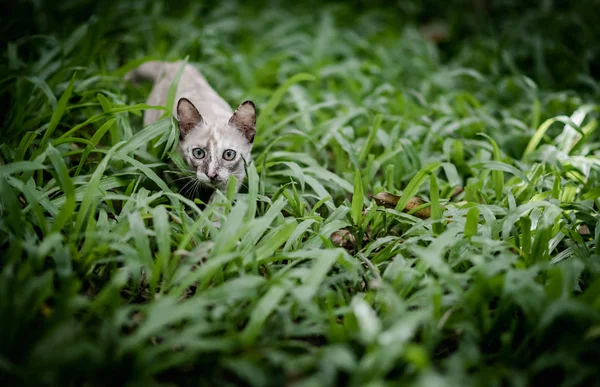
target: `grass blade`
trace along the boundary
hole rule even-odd
[[[403,211],[408,203],[417,193],[422,184],[427,180],[428,176],[434,173],[442,164],[438,162],[434,162],[429,164],[424,168],[419,171],[411,180],[403,192],[402,195],[395,208],[396,211],[399,212]]]
[[[43,151],[51,136],[54,132],[60,120],[65,112],[74,87],[74,84],[77,73],[74,73],[71,79],[67,88],[61,96],[54,110],[48,127],[45,132],[40,144],[38,152]]]
[[[263,328],[265,322],[269,316],[284,297],[286,292],[285,289],[277,285],[272,285],[264,296],[259,301],[251,313],[249,321],[242,333],[240,338],[245,345],[251,344],[256,341],[257,338]]]
[[[300,73],[293,76],[289,79],[274,92],[266,105],[259,114],[257,120],[257,128],[261,128],[265,131],[267,122],[265,117],[271,117],[275,109],[280,102],[284,95],[291,86],[300,82],[307,81],[315,81],[316,77],[310,74],[306,73]],[[269,133],[268,129],[265,134],[266,135],[270,134]]]
[[[359,225],[362,218],[362,212],[363,208],[364,196],[362,182],[362,177],[360,171],[356,169],[354,179],[354,192],[352,200],[351,212],[351,216],[353,221],[355,225]]]

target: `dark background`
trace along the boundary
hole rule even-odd
[[[600,0],[567,1],[563,0],[528,1],[512,0],[384,1],[380,0],[331,2],[326,5],[345,4],[337,23],[352,23],[353,18],[367,11],[379,10],[382,22],[406,25],[424,26],[432,22],[441,22],[447,29],[447,34],[438,42],[444,59],[460,54],[466,41],[484,46],[492,38],[496,44],[487,48],[490,55],[508,54],[511,62],[506,67],[516,66],[519,72],[526,74],[544,87],[559,88],[590,89],[590,80],[597,80],[600,74],[600,24],[598,20],[600,13]],[[81,23],[89,20],[92,15],[97,15],[98,19],[110,21],[115,8],[131,7],[132,18],[151,11],[158,2],[87,1],[82,0],[58,1],[29,1],[3,2],[1,7],[3,18],[0,28],[2,38],[1,53],[6,60],[8,43],[39,34],[53,34],[58,38],[67,36]],[[198,10],[198,22],[202,23],[202,15],[209,14],[214,2],[166,2],[160,11],[171,17],[184,16],[192,9]],[[319,8],[325,3],[314,1],[299,1],[284,5],[298,13],[311,13],[318,18]],[[276,0],[243,2],[236,8],[252,17],[253,12],[280,2]],[[100,27],[118,35],[123,23],[128,21],[118,20]],[[19,55],[28,54],[27,50],[37,43],[33,40],[24,45],[19,45]]]

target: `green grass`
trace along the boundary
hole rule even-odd
[[[595,35],[583,35],[567,59],[562,43],[549,34],[536,51],[523,51],[519,36],[534,47],[549,27],[542,21],[561,12],[564,17],[553,19],[557,30],[576,28],[590,16],[580,8],[520,10],[502,2],[506,16],[483,27],[478,12],[446,9],[451,39],[439,46],[423,38],[416,29],[423,20],[439,17],[424,0],[392,11],[385,3],[370,7],[360,2],[324,6],[268,4],[175,6],[162,1],[21,3],[4,30],[1,94],[4,107],[0,151],[0,382],[4,385],[100,385],[117,384],[353,386],[416,385],[589,385],[600,381],[600,136],[597,128],[599,87],[592,64],[598,53]],[[178,133],[170,116],[144,129],[140,120],[151,85],[127,85],[121,78],[130,69],[148,58],[184,59],[187,55],[232,106],[251,98],[259,109],[257,136],[247,180],[239,196],[227,191],[208,207],[193,199],[172,154]],[[378,206],[372,196],[384,192],[401,196],[389,206]]]

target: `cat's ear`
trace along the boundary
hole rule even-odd
[[[203,119],[202,117],[192,102],[185,98],[181,98],[178,102],[177,107],[177,117],[180,130],[181,136],[184,137],[194,128],[199,124],[203,123]]]
[[[256,109],[254,103],[251,101],[245,101],[238,107],[230,119],[229,124],[234,126],[239,129],[250,143],[253,143],[255,137],[256,131]]]

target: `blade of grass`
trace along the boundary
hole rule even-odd
[[[406,206],[411,199],[416,195],[418,190],[421,186],[427,179],[429,175],[433,174],[442,164],[439,162],[432,162],[418,172],[411,180],[404,190],[400,199],[397,204],[395,208],[396,211],[399,212],[403,211]]]
[[[240,338],[244,345],[249,345],[255,342],[266,321],[269,316],[284,297],[286,292],[285,289],[278,285],[272,285],[264,296],[260,300],[250,314],[250,318],[248,323],[242,332]]]
[[[480,212],[479,207],[475,206],[470,208],[467,214],[466,221],[464,229],[464,235],[467,239],[473,236],[477,233],[477,231],[479,220]]]
[[[439,200],[439,190],[438,186],[437,179],[433,173],[430,176],[430,190],[431,210],[432,228],[434,235],[438,235],[442,233],[444,229],[444,225],[440,222],[442,218],[442,209]]]
[[[351,211],[351,216],[354,223],[357,227],[362,219],[362,214],[364,199],[363,189],[362,182],[362,177],[360,171],[356,169],[354,179],[354,192],[352,200]]]
[[[167,116],[172,114],[175,104],[175,98],[178,86],[182,75],[186,65],[187,65],[189,56],[186,56],[184,59],[171,84],[169,87],[165,105],[167,110],[165,114]]]
[[[53,112],[48,128],[47,128],[41,141],[37,152],[35,153],[39,154],[43,151],[51,136],[54,132],[60,120],[66,111],[67,105],[72,93],[77,73],[75,72],[72,77],[67,88],[61,96]]]
[[[293,76],[289,79],[274,92],[264,108],[259,114],[257,120],[257,128],[261,128],[265,133],[265,135],[269,135],[270,130],[266,129],[267,119],[269,119],[265,117],[271,117],[273,112],[277,106],[280,102],[284,95],[291,86],[297,83],[305,81],[315,81],[316,77],[310,74],[306,73],[300,73]]]
[[[369,135],[365,144],[365,145],[361,151],[359,157],[359,161],[361,165],[364,163],[370,153],[374,143],[377,133],[381,126],[383,119],[383,115],[379,114],[375,116],[373,124],[369,132]]]
[[[67,167],[58,151],[52,145],[48,145],[46,153],[51,162],[58,181],[66,199],[66,200],[54,222],[51,231],[56,232],[63,230],[63,229],[71,219],[75,209],[76,204],[75,199],[75,190],[73,182],[68,173]]]

